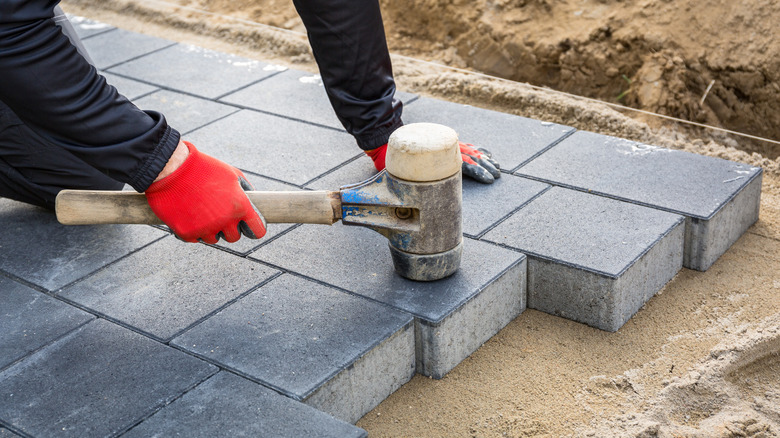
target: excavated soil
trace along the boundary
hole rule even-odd
[[[529,309],[440,381],[417,376],[357,423],[375,437],[500,437],[615,436],[640,437],[780,437],[780,144],[693,126],[611,105],[618,104],[780,141],[780,49],[775,28],[780,21],[780,4],[772,0],[556,0],[381,0],[398,86],[408,91],[666,147],[744,162],[765,169],[759,221],[706,273],[684,269],[616,333],[608,333]],[[301,23],[289,0],[65,0],[64,10],[123,28],[316,72]]]

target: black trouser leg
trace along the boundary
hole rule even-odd
[[[67,151],[48,142],[25,124],[4,104],[0,101],[0,196],[48,208],[53,210],[55,197],[60,190],[65,189],[121,190],[124,184],[108,177]]]
[[[309,39],[330,101],[337,115],[347,131],[353,135],[362,149],[369,150],[385,144],[390,134],[401,125],[402,103],[394,98],[395,86],[378,0],[294,0],[295,6],[307,29]]]

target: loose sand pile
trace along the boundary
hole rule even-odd
[[[623,104],[771,138],[780,139],[780,45],[776,41],[776,23],[780,22],[780,4],[771,0],[645,0],[636,2],[613,0],[574,0],[553,2],[544,0],[381,0],[399,88],[408,91],[663,146],[745,162],[765,168],[760,220],[706,273],[684,269],[617,333],[608,333],[528,309],[441,381],[417,376],[357,423],[373,436],[662,436],[741,437],[780,436],[780,186],[780,146],[671,122],[517,82],[444,68],[407,58],[420,58]],[[289,0],[178,0],[174,3],[154,0],[67,0],[62,5],[67,11],[140,32],[312,71],[316,70],[300,23]]]

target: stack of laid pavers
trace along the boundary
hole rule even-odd
[[[386,238],[368,229],[338,225],[271,225],[266,239],[210,246],[181,243],[161,227],[134,225],[64,227],[50,212],[0,199],[0,225],[5,230],[0,246],[0,437],[91,436],[365,436],[365,431],[351,425],[418,373],[439,379],[529,307],[610,331],[617,330],[684,267],[705,271],[757,220],[762,170],[733,162],[656,147],[401,92],[407,122],[436,122],[456,128],[462,140],[490,149],[503,166],[503,177],[490,187],[464,180],[464,255],[461,269],[454,276],[432,283],[411,282],[393,274]],[[135,33],[74,17],[75,25],[96,64],[110,82],[141,108],[160,111],[198,148],[243,169],[258,190],[334,189],[372,176],[372,166],[334,116],[319,80],[312,74]]]

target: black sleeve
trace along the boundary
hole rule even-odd
[[[1,0],[0,5],[0,98],[27,124],[51,142],[69,151],[90,165],[112,178],[129,184],[139,191],[144,191],[163,168],[179,141],[179,133],[168,126],[163,114],[142,111],[122,96],[81,56],[53,20],[53,9],[59,1],[43,0]]]

